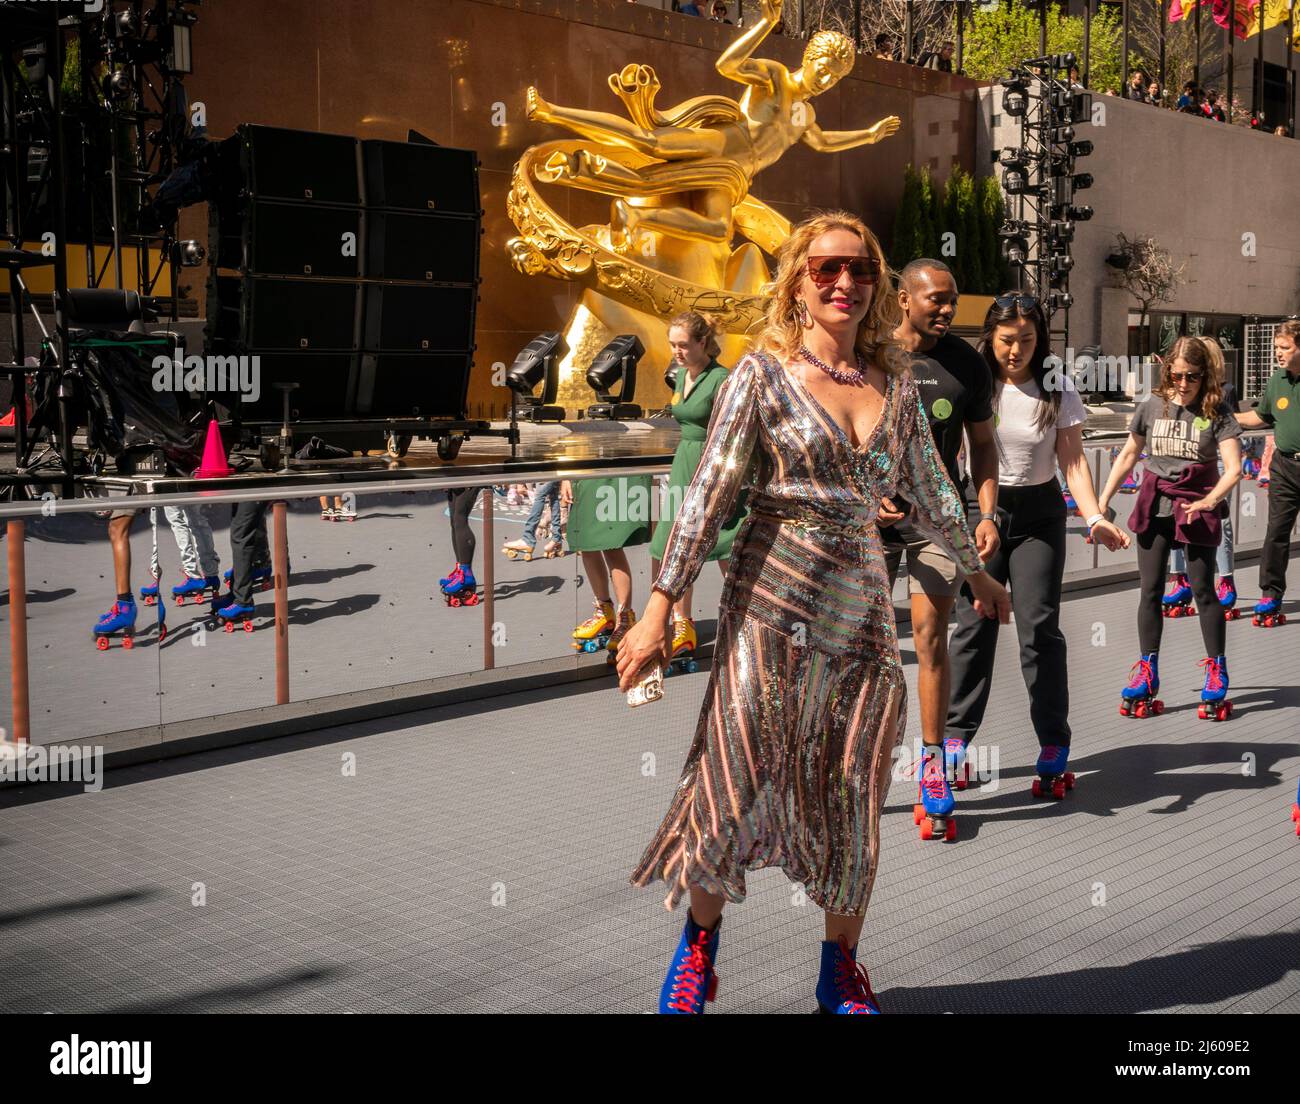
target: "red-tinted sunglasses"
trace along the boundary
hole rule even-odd
[[[807,263],[808,274],[816,286],[823,288],[830,286],[837,282],[843,272],[847,269],[852,280],[857,284],[867,285],[876,282],[880,274],[880,261],[874,257],[852,256],[809,256]]]

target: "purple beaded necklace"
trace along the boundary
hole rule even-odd
[[[863,383],[866,367],[864,359],[860,351],[855,351],[857,370],[844,370],[836,369],[819,358],[805,346],[801,345],[799,351],[800,356],[806,361],[822,370],[838,383],[846,383],[859,384]]]

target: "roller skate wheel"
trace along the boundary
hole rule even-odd
[[[1139,702],[1134,710],[1134,716],[1138,718],[1144,718],[1148,716],[1148,707],[1146,702]]]
[[[916,804],[913,811],[914,817],[914,825],[919,825],[924,817],[923,805]]]
[[[223,626],[224,632],[229,633],[233,633],[234,629],[234,624],[230,621],[226,621]]]
[[[1067,790],[1072,790],[1075,785],[1075,774],[1072,772],[1067,772],[1063,777],[1064,782]]]
[[[1127,702],[1121,701],[1119,708],[1119,714],[1126,717],[1131,715],[1131,710]]]
[[[168,630],[165,625],[161,625],[159,629],[159,643],[166,639]]]
[[[964,791],[968,785],[968,779],[964,778],[957,778],[955,781],[955,788],[959,791]]]
[[[104,636],[98,636],[96,639],[96,649],[100,651],[110,650],[110,643],[108,638]]]
[[[1155,715],[1161,715],[1164,711],[1164,703],[1160,700],[1153,700],[1151,703],[1151,712]]]
[[[948,819],[944,836],[945,841],[954,841],[957,836],[957,827],[955,819]]]
[[[1065,783],[1062,779],[1058,779],[1052,782],[1052,796],[1057,799],[1063,799],[1065,795],[1066,789]]]
[[[1207,706],[1205,703],[1201,703],[1198,707],[1198,718],[1203,720],[1208,718]]]
[[[1300,823],[1300,802],[1292,806],[1291,816],[1293,821]]]
[[[463,604],[458,596],[449,596],[448,601],[450,606],[457,608]]]
[[[930,840],[934,838],[933,833],[933,823],[927,818],[920,823],[919,837],[923,840]]]
[[[1032,783],[1031,789],[1032,795],[1036,798],[1043,796],[1041,779],[1035,778]]]
[[[156,596],[151,595],[143,597],[143,604],[150,606],[154,604],[156,600]]]
[[[250,633],[254,631],[254,626],[251,619],[243,621],[243,631]]]
[[[1223,702],[1219,708],[1217,718],[1218,720],[1223,721],[1229,719],[1232,714],[1232,702]]]
[[[124,635],[122,645],[124,649],[133,649],[134,645],[133,637],[130,635]]]
[[[465,604],[472,606],[479,604],[480,600],[480,596],[477,594],[473,594],[468,597]]]

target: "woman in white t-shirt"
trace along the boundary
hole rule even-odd
[[[1061,797],[1074,780],[1066,771],[1071,737],[1065,639],[1058,626],[1066,549],[1066,513],[1056,475],[1058,465],[1094,539],[1111,550],[1129,546],[1128,536],[1102,516],[1083,448],[1082,429],[1088,415],[1070,379],[1059,369],[1045,364],[1050,351],[1046,317],[1037,298],[1010,292],[997,298],[985,318],[979,347],[995,379],[995,426],[999,459],[998,525],[1001,543],[985,570],[1010,588],[1024,680],[1030,697],[1030,718],[1040,745],[1034,794]],[[968,591],[963,591],[957,607],[957,626],[950,643],[951,691],[945,730],[945,750],[955,770],[965,759],[965,750],[982,723],[990,691],[999,629],[975,613]]]

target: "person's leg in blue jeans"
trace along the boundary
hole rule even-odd
[[[526,519],[521,541],[531,547],[536,543],[536,532],[540,519],[548,501],[552,501],[552,513],[553,519],[558,513],[559,481],[549,481],[538,486],[530,511]],[[552,526],[553,533],[555,526],[553,521]]]

